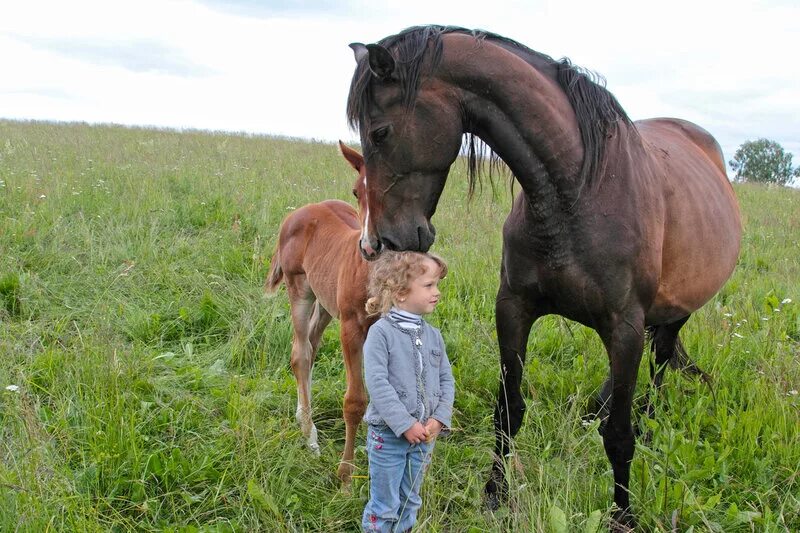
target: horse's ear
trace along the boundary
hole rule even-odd
[[[344,157],[357,172],[360,172],[364,164],[364,160],[362,155],[356,151],[346,145],[339,139],[339,145],[341,153]]]
[[[395,62],[388,50],[383,46],[376,44],[372,44],[365,46],[369,54],[369,67],[374,76],[382,80],[387,80],[391,78],[395,70]]]
[[[360,62],[362,58],[367,57],[368,53],[367,47],[361,43],[355,42],[348,45],[353,50],[356,62],[356,64]]]

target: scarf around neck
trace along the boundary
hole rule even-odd
[[[393,322],[402,328],[407,329],[419,329],[422,324],[422,316],[399,309],[393,306],[387,314],[387,315]]]

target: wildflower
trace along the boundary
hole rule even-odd
[[[784,304],[788,304],[792,302],[793,301],[789,298],[786,298],[781,301],[782,306]]]
[[[12,392],[18,392],[19,390],[19,386],[17,385],[13,385],[13,384],[5,387],[5,390]]]
[[[46,197],[46,195],[45,194],[41,194],[39,197],[39,199],[45,199]]]
[[[733,336],[737,338],[741,338],[740,339],[744,338],[744,336],[738,333],[733,333]]]

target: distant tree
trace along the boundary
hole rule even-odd
[[[736,181],[768,183],[774,183],[784,185],[795,177],[800,176],[800,167],[792,169],[792,154],[785,151],[779,143],[763,138],[753,141],[747,141],[740,146],[729,164],[734,172]]]

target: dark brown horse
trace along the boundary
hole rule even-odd
[[[651,332],[660,381],[664,363],[682,355],[678,333],[691,314],[714,295],[730,275],[737,260],[741,230],[739,211],[719,145],[706,131],[687,121],[663,118],[632,122],[609,91],[566,59],[558,61],[498,35],[459,28],[414,27],[370,45],[352,44],[357,63],[348,101],[348,119],[360,132],[367,170],[368,224],[361,251],[368,258],[386,249],[426,251],[436,235],[431,222],[450,167],[458,155],[464,133],[481,138],[507,165],[522,188],[503,227],[503,252],[496,315],[502,375],[495,413],[495,459],[486,489],[490,504],[496,504],[506,491],[503,459],[509,451],[509,439],[519,431],[525,406],[520,390],[527,340],[533,322],[542,315],[556,313],[595,329],[608,351],[610,374],[601,394],[608,403],[608,416],[602,430],[605,449],[614,471],[615,524],[634,524],[628,493],[630,464],[634,451],[631,405],[647,329]],[[479,164],[474,142],[470,142],[470,190]]]
[[[377,317],[367,317],[365,308],[369,265],[361,256],[359,248],[363,221],[357,211],[344,201],[328,200],[299,208],[286,217],[282,223],[265,286],[268,293],[275,293],[282,281],[286,286],[291,309],[293,332],[291,364],[296,379],[298,394],[296,417],[310,448],[318,455],[317,431],[311,416],[311,375],[321,336],[333,317],[339,318],[341,339],[347,382],[343,411],[346,430],[345,444],[338,474],[344,485],[351,481],[355,437],[367,404],[362,373],[362,349],[368,329]],[[365,167],[362,155],[339,142],[342,154],[358,173],[353,192],[359,202],[362,217],[366,212]]]

